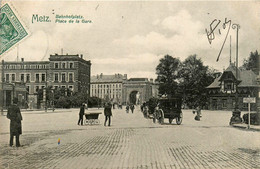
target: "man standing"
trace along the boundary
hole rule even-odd
[[[79,116],[78,125],[81,125],[79,124],[83,125],[83,118],[85,110],[85,104],[83,103],[80,108]]]
[[[134,104],[131,104],[130,108],[132,113],[133,113],[135,108]]]
[[[108,126],[110,126],[111,120],[112,112],[111,108],[112,110],[112,104],[110,102],[106,102],[104,107],[104,111],[105,119],[104,126],[106,126],[106,123],[108,119]]]
[[[10,118],[10,139],[9,146],[12,147],[13,145],[13,141],[14,135],[16,138],[16,147],[20,147],[19,135],[22,134],[22,124],[21,126],[22,116],[19,107],[17,106],[18,100],[18,98],[14,98],[13,101],[13,105],[12,105],[8,108],[7,117],[9,120]]]

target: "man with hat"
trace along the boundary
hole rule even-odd
[[[22,134],[22,124],[21,126],[22,116],[20,110],[21,109],[17,106],[18,100],[18,98],[14,98],[13,100],[13,104],[8,108],[7,117],[9,120],[10,118],[10,140],[9,144],[11,148],[13,145],[13,138],[15,135],[16,139],[16,147],[20,147],[19,135]]]

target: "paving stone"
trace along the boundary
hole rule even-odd
[[[77,126],[78,109],[72,109],[64,111],[44,113],[31,113],[23,112],[23,134],[21,137],[21,143],[25,146],[18,148],[12,147],[8,147],[9,131],[9,121],[3,116],[0,117],[1,136],[0,143],[0,168],[34,168],[91,169],[139,169],[154,168],[159,169],[178,168],[189,168],[193,169],[202,168],[208,169],[231,168],[260,168],[260,137],[259,132],[252,131],[240,130],[230,127],[228,123],[231,116],[231,112],[218,111],[202,111],[202,121],[195,121],[191,110],[183,110],[184,117],[182,125],[170,124],[154,124],[151,119],[145,119],[137,107],[134,114],[126,114],[124,110],[113,110],[112,127],[107,127],[103,126],[104,117],[102,114],[99,119],[101,124],[97,125],[89,125]],[[60,144],[57,143],[60,138]]]

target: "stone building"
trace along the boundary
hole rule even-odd
[[[257,84],[257,76],[254,72],[250,70],[246,70],[236,69],[235,65],[231,63],[227,69],[221,74],[215,78],[214,82],[207,87],[210,96],[209,105],[210,103],[209,108],[212,110],[233,110],[235,106],[235,102],[236,94],[238,95],[238,105],[240,110],[247,110],[248,108],[248,104],[244,103],[243,102],[243,98],[248,96],[253,97],[258,97],[258,91],[260,88],[259,84]],[[251,105],[252,110],[256,110],[256,104],[252,104],[252,107]],[[238,74],[238,78],[236,78],[236,71]],[[236,89],[236,83],[238,84]]]
[[[144,101],[148,101],[151,97],[157,97],[158,95],[158,84],[153,82],[153,79],[148,80],[148,78],[133,78],[127,79],[127,74],[103,75],[103,73],[99,74],[101,75],[92,76],[91,79],[91,87],[90,96],[94,97],[98,97],[103,99],[107,99],[107,98],[111,99],[114,103],[118,103],[127,104],[127,103],[140,104],[144,102]]]
[[[92,97],[96,97],[104,99],[108,98],[112,100],[117,103],[122,103],[122,96],[123,84],[127,79],[127,74],[121,75],[123,74],[107,75],[103,75],[103,73],[99,74],[101,75],[91,76],[91,85],[90,96]]]
[[[10,83],[4,82],[3,84],[1,81],[0,86],[0,107],[2,108],[6,108],[10,106],[14,97],[17,97],[19,102],[19,106],[22,108],[28,108],[27,99],[26,100],[27,93],[26,86],[22,83],[16,83],[18,82]]]
[[[91,62],[83,59],[83,55],[60,55],[56,54],[54,55],[50,55],[49,61],[26,61],[22,58],[20,62],[6,62],[2,61],[1,66],[1,78],[4,83],[8,83],[12,84],[17,83],[21,83],[26,86],[27,94],[25,98],[28,103],[29,108],[33,109],[37,107],[36,105],[38,101],[37,98],[39,88],[40,90],[52,85],[53,89],[58,88],[66,88],[74,92],[83,92],[89,96],[90,84],[90,78]],[[14,96],[10,96],[11,98]]]
[[[123,86],[123,102],[129,104],[133,103],[134,104],[141,104],[146,101],[148,101],[152,96],[153,98],[153,92],[154,94],[159,93],[155,91],[156,89],[155,87],[153,91],[153,86],[154,87],[153,79],[148,80],[148,78],[131,78],[125,82]]]

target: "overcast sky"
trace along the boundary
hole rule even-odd
[[[128,77],[141,77],[156,78],[155,69],[159,62],[159,59],[168,54],[174,57],[178,57],[182,61],[190,55],[195,54],[203,60],[204,64],[221,71],[229,66],[229,36],[222,52],[219,62],[215,62],[228,29],[223,29],[223,24],[226,18],[232,22],[240,24],[239,35],[239,65],[241,65],[243,60],[248,57],[251,51],[260,50],[260,2],[254,2],[158,2],[81,2],[38,2],[26,1],[24,2],[16,1],[9,3],[11,8],[15,10],[23,24],[31,34],[19,44],[19,57],[23,58],[27,61],[44,60],[48,60],[50,54],[56,53],[61,54],[61,47],[64,54],[83,54],[85,60],[91,60],[92,66],[92,76],[100,73],[107,74],[113,74],[117,73],[128,74]],[[55,14],[62,15],[82,15],[86,21],[91,19],[92,23],[75,23],[73,24],[55,23]],[[205,28],[209,29],[214,18],[221,21],[215,32],[215,38],[210,45],[206,35]],[[17,46],[13,48],[0,57],[1,59],[13,61],[17,58]],[[32,14],[50,16],[51,22],[36,22],[32,23]],[[232,37],[232,61],[235,61],[236,30],[231,28],[229,33]]]

